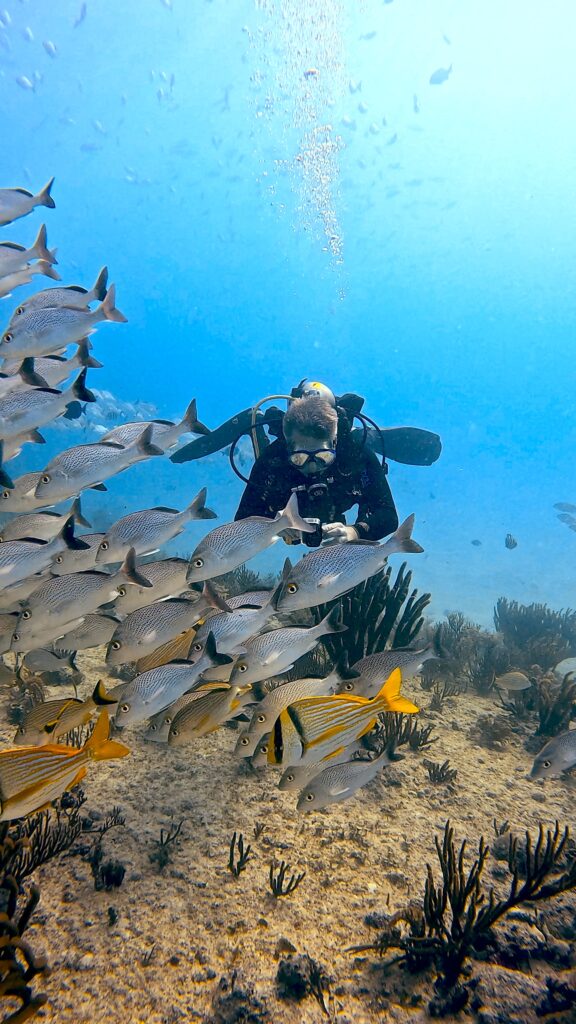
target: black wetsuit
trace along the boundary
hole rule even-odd
[[[236,514],[236,520],[255,515],[272,518],[285,507],[293,491],[297,491],[300,516],[319,519],[323,524],[346,521],[344,513],[354,505],[358,505],[357,519],[354,524],[361,539],[376,541],[393,532],[398,527],[398,518],[392,495],[386,477],[386,469],[382,467],[377,457],[350,434],[344,421],[339,417],[337,453],[334,463],[318,476],[306,477],[290,464],[285,439],[279,438],[267,447],[255,463]],[[314,536],[303,534],[303,541],[311,546],[319,542]]]

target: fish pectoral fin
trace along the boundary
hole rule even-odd
[[[413,714],[417,713],[421,710],[409,700],[401,696],[391,699],[390,701],[389,712]]]
[[[334,786],[329,788],[329,794],[333,797],[337,797],[350,792],[351,786]]]
[[[340,577],[341,573],[333,573],[326,575],[319,580],[317,585],[320,589],[320,587],[326,587],[337,581]]]

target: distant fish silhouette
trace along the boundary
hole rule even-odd
[[[471,545],[478,547],[481,546],[482,542],[479,539],[475,539],[471,541]]]
[[[429,84],[434,85],[438,85],[442,84],[447,81],[452,71],[452,64],[447,68],[439,68],[434,71],[430,77]]]
[[[509,533],[505,537],[505,544],[506,548],[511,549],[509,550],[516,548],[518,545],[518,543],[514,537]]]
[[[565,512],[563,513],[558,513],[557,518],[562,522],[567,524],[571,524],[576,523],[576,519],[574,515]]]
[[[553,505],[553,507],[559,511],[567,513],[576,513],[576,505],[570,503],[564,502],[560,502]]]

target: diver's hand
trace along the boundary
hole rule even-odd
[[[287,529],[281,532],[281,536],[285,543],[290,545],[301,544],[301,534],[299,530],[293,529]]]
[[[358,531],[352,526],[347,526],[341,523],[333,523],[323,525],[322,530],[323,543],[342,543],[354,541],[359,539]]]

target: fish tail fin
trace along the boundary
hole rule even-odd
[[[50,193],[55,179],[53,176],[35,197],[36,205],[39,206],[44,206],[52,209],[55,208],[55,202]]]
[[[274,611],[276,611],[278,606],[279,601],[282,594],[285,583],[293,568],[292,564],[289,558],[286,558],[284,562],[283,569],[278,583],[275,589],[271,593],[267,603],[267,606]]]
[[[98,310],[103,319],[110,321],[121,323],[127,322],[127,318],[115,307],[116,295],[116,289],[115,284],[111,284]]]
[[[413,540],[411,536],[415,518],[414,514],[410,514],[403,522],[394,533],[390,539],[394,541],[397,546],[396,550],[400,552],[409,553],[421,553],[424,549],[417,542]]]
[[[401,695],[401,691],[402,677],[400,668],[396,668],[390,675],[373,701],[382,702],[386,711],[393,712],[398,712],[411,714],[419,712],[419,708]]]
[[[102,367],[104,365],[94,358],[90,356],[90,344],[87,338],[85,338],[78,343],[76,355],[79,364],[84,367],[97,369]]]
[[[80,539],[75,537],[74,530],[74,516],[69,514],[56,538],[62,540],[67,550],[85,550],[90,546]]]
[[[56,255],[57,249],[49,250],[50,254],[50,260],[42,259],[38,261],[37,267],[38,273],[39,273],[56,281],[62,281],[61,277],[55,269],[54,270],[53,264],[57,263]]]
[[[96,401],[96,396],[86,386],[87,367],[84,367],[77,378],[72,387],[72,393],[78,401],[91,403]]]
[[[132,546],[126,555],[119,572],[131,583],[146,588],[151,588],[153,585],[145,576],[138,572],[136,562],[136,555],[135,550]]]
[[[202,596],[210,606],[221,611],[231,612],[232,609],[221,595],[216,590],[210,581],[206,580],[204,583],[202,589]]]
[[[315,628],[314,626],[315,633],[319,636],[336,633],[340,633],[345,631],[349,628],[341,622],[341,607],[338,603]]]
[[[130,749],[123,744],[109,739],[110,725],[108,713],[105,709],[100,713],[93,731],[86,743],[84,749],[87,754],[96,760],[103,760],[123,757],[130,753]]]
[[[286,521],[286,528],[299,530],[300,532],[307,533],[315,532],[316,528],[313,524],[308,523],[299,515],[298,500],[297,495],[294,491],[287,504],[280,514]]]
[[[210,431],[197,417],[197,407],[196,400],[194,397],[189,404],[182,419],[181,423],[182,431],[205,435],[209,435]]]
[[[151,442],[153,429],[153,425],[151,422],[145,429],[139,437],[135,440],[134,445],[140,454],[147,456],[159,456],[164,454],[164,450]]]
[[[112,705],[117,703],[117,699],[110,697],[107,692],[103,680],[99,680],[92,694],[91,699],[96,706],[103,706]]]
[[[188,507],[187,511],[191,519],[210,519],[217,518],[217,514],[205,505],[207,494],[207,488],[202,488]]]
[[[213,665],[226,665],[231,664],[234,660],[233,658],[225,654],[221,654],[217,651],[215,639],[213,634],[211,631],[207,637],[205,643],[205,653],[210,659]]]
[[[32,247],[32,251],[37,259],[41,259],[51,264],[58,262],[55,257],[47,248],[47,230],[45,225],[43,224],[40,228],[35,241]]]
[[[82,512],[80,496],[74,500],[69,513],[74,519],[75,523],[89,529],[92,525],[84,516]]]
[[[106,298],[108,277],[108,269],[105,265],[100,271],[91,290],[87,293],[86,298],[87,303],[97,300],[102,303]]]
[[[30,443],[39,444],[45,444],[46,441],[42,434],[35,428],[33,428],[26,434],[26,438]]]
[[[22,362],[18,370],[18,373],[24,383],[34,387],[48,387],[48,385],[44,378],[40,375],[36,373],[35,368],[34,359],[31,357],[26,357]]]

